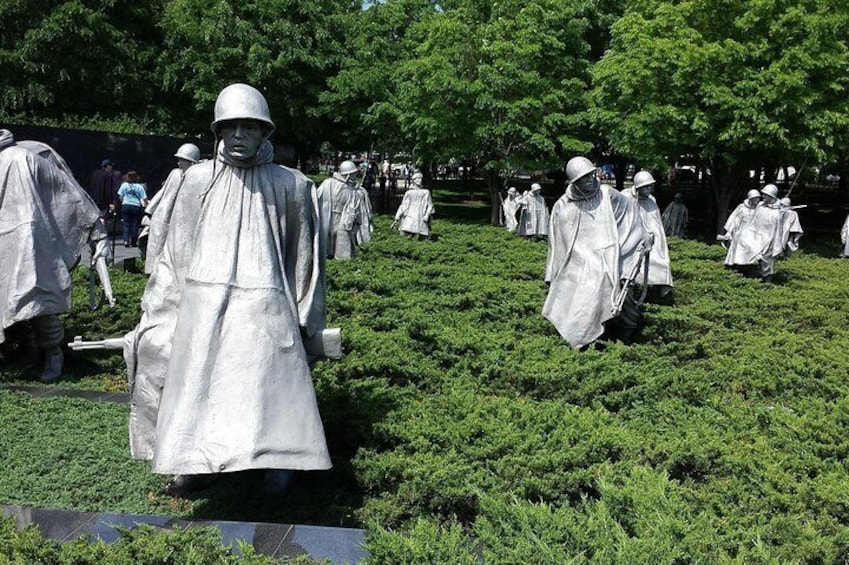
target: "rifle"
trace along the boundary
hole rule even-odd
[[[68,344],[68,348],[74,351],[103,349],[110,350],[124,350],[124,337],[108,338],[103,340],[91,341],[83,341],[82,336],[75,336],[74,341],[69,343]]]
[[[796,184],[798,180],[801,176],[801,174],[804,169],[806,165],[806,161],[802,166],[799,171],[796,172],[793,183],[792,183],[790,188],[786,194],[785,193],[785,197],[789,198],[790,195],[795,187]]]
[[[649,260],[651,248],[642,243],[638,251],[639,255],[627,277],[624,280],[611,309],[611,312],[614,317],[620,314],[624,306],[628,294],[630,290],[636,283],[636,279],[642,266],[643,272],[642,292],[640,297],[636,302],[638,307],[643,304],[647,295],[648,287],[648,282]]]

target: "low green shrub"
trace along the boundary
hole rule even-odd
[[[121,529],[121,537],[111,544],[79,538],[63,544],[43,537],[35,525],[19,530],[12,518],[1,518],[0,523],[0,562],[16,565],[190,565],[272,565],[285,563],[295,565],[306,565],[317,562],[307,557],[299,557],[291,559],[273,559],[267,556],[257,555],[250,544],[240,543],[238,554],[233,554],[230,548],[223,546],[220,532],[215,527],[195,527],[183,529],[161,530],[145,525],[132,529]]]

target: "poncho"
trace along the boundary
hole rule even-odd
[[[9,130],[0,130],[0,267],[0,343],[5,342],[5,330],[13,324],[40,316],[67,312],[73,303],[70,271],[76,263],[99,217],[99,210],[92,199],[72,177],[69,170],[62,170],[59,165],[64,163],[57,154],[55,165],[53,159],[38,156],[56,154],[49,147],[38,142],[23,142],[16,144]]]
[[[654,237],[654,241],[649,258],[648,286],[657,286],[672,287],[673,283],[667,240],[659,208],[653,195],[640,199],[632,187],[621,192],[627,196],[633,199],[638,208],[642,222],[646,228]],[[639,278],[642,282],[642,273]]]
[[[235,161],[220,148],[217,159],[188,168],[174,204],[164,248],[142,298],[143,317],[138,327],[128,337],[128,369],[136,374],[133,398],[135,416],[157,412],[152,446],[153,468],[156,473],[185,474],[229,472],[247,469],[326,469],[331,466],[302,338],[324,329],[324,294],[317,200],[313,183],[299,172],[272,164],[273,149],[267,141],[253,160]],[[161,399],[157,406],[136,406],[137,402],[156,401],[156,377],[161,377]]]
[[[326,256],[330,258],[343,259],[350,259],[355,255],[357,244],[357,237],[362,221],[361,194],[356,187],[349,185],[335,172],[334,176],[323,181],[317,191],[320,210],[321,228],[323,232],[322,241],[326,243]]]
[[[519,198],[522,205],[517,231],[520,236],[549,235],[549,213],[543,196],[537,192],[528,191]]]
[[[571,184],[552,209],[550,225],[549,246],[545,280],[551,284],[542,313],[573,347],[579,348],[589,344],[602,335],[604,322],[613,318],[612,309],[616,295],[620,288],[620,280],[638,258],[637,250],[647,234],[633,201],[607,185],[601,185],[594,195],[582,198]]]
[[[734,225],[730,225],[733,218],[729,218],[726,228],[730,236],[730,241],[728,250],[724,263],[729,266],[734,265],[747,265],[754,264],[760,261],[769,261],[783,253],[784,241],[781,237],[781,211],[777,208],[768,206],[763,203],[759,203],[748,217],[740,215]]]
[[[667,236],[674,236],[683,237],[685,228],[688,222],[688,208],[682,203],[673,201],[667,206],[662,215],[664,231]]]
[[[406,233],[415,234],[426,236],[430,235],[430,218],[435,212],[430,192],[426,189],[422,188],[414,188],[405,192],[403,199],[395,215],[395,220],[399,220],[399,230]]]

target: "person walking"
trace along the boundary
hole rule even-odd
[[[121,202],[121,209],[123,228],[123,238],[125,247],[135,247],[137,244],[137,239],[141,220],[148,200],[145,185],[141,183],[141,179],[135,171],[129,171],[126,175],[126,180],[120,187],[118,191],[118,195]]]

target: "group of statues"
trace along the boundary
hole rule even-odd
[[[617,333],[625,341],[629,340],[638,326],[641,315],[640,309],[650,286],[657,286],[667,293],[673,285],[663,223],[652,193],[655,182],[650,172],[640,171],[634,176],[634,188],[621,192],[599,181],[596,168],[590,160],[583,157],[575,157],[566,164],[566,175],[569,183],[564,194],[552,207],[548,240],[549,245],[545,276],[549,289],[542,312],[564,339],[577,348],[588,346],[606,332]]]
[[[310,373],[316,359],[341,357],[340,329],[326,327],[326,259],[352,259],[358,246],[371,240],[374,222],[368,192],[358,184],[359,167],[347,160],[318,187],[299,171],[274,164],[270,136],[275,129],[265,97],[250,85],[234,84],[223,89],[216,100],[211,128],[219,142],[212,159],[201,162],[198,148],[188,143],[177,150],[178,165],[148,206],[146,271],[150,277],[141,300],[139,325],[123,337],[96,342],[75,341],[71,348],[116,348],[124,353],[132,395],[129,426],[132,457],[152,460],[153,472],[175,476],[165,490],[175,495],[202,488],[223,474],[253,469],[264,470],[264,487],[270,495],[287,491],[294,471],[328,469],[331,465]],[[636,172],[632,187],[620,192],[601,182],[592,161],[576,156],[566,164],[567,188],[549,213],[539,183],[521,195],[512,187],[502,205],[506,229],[526,237],[545,236],[549,239],[544,281],[550,286],[541,312],[572,347],[584,348],[608,331],[627,341],[636,328],[650,287],[662,296],[673,288],[666,234],[682,236],[688,216],[679,194],[662,215],[654,197],[655,178],[647,171]],[[0,132],[0,258],[0,345],[11,328],[28,336],[22,340],[43,353],[42,381],[55,380],[61,372],[62,325],[55,316],[71,308],[71,273],[84,245],[91,245],[94,265],[106,289],[111,288],[104,262],[109,249],[97,206],[73,178],[63,160],[45,144],[17,142],[7,130]],[[732,214],[720,239],[728,244],[727,265],[758,265],[765,281],[773,275],[775,258],[797,250],[802,231],[796,211],[771,184],[751,194]],[[417,172],[394,218],[402,234],[428,237],[435,208]]]
[[[799,241],[803,233],[798,214],[788,198],[779,199],[778,188],[773,184],[768,184],[760,190],[753,189],[748,192],[745,200],[729,215],[724,227],[724,233],[718,235],[717,239],[727,247],[725,265],[749,273],[752,266],[757,266],[757,273],[764,282],[772,281],[775,271],[775,262],[777,258],[788,257],[799,248]]]
[[[528,191],[520,195],[515,187],[509,187],[506,198],[502,198],[501,209],[501,223],[509,231],[525,238],[547,237],[549,232],[550,214],[543,196],[541,184],[533,183]]]
[[[349,161],[318,187],[299,171],[274,164],[270,135],[275,129],[265,97],[250,85],[232,84],[217,97],[211,128],[219,142],[212,160],[201,161],[198,147],[185,143],[175,154],[178,164],[146,208],[142,237],[146,242],[145,272],[150,276],[141,300],[141,319],[126,336],[95,342],[73,341],[71,349],[111,348],[124,352],[131,392],[130,449],[132,457],[152,460],[153,472],[174,475],[165,491],[176,495],[204,487],[220,474],[253,469],[265,470],[264,487],[269,494],[288,490],[293,471],[328,469],[331,465],[310,373],[316,359],[341,357],[340,330],[326,327],[325,260],[352,258],[357,247],[373,237],[373,213],[367,191],[357,183],[359,169]],[[18,356],[42,356],[42,382],[52,382],[61,375],[63,327],[56,315],[71,309],[71,272],[87,243],[92,246],[93,265],[103,277],[103,289],[111,289],[105,262],[109,249],[99,207],[75,180],[62,159],[45,144],[15,141],[10,131],[0,130],[0,257],[0,345],[7,341],[6,331],[19,343]],[[396,216],[402,233],[427,237],[434,208],[418,173]]]

